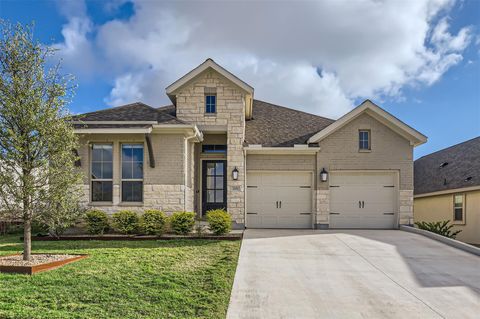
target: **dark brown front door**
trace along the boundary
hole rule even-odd
[[[226,197],[226,161],[222,160],[207,160],[203,161],[202,174],[202,215],[205,215],[207,211],[214,209],[226,209],[227,198]]]

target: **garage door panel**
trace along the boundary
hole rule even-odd
[[[312,224],[312,200],[311,173],[305,172],[250,172],[247,176],[247,183],[249,187],[247,189],[247,227],[252,228],[311,228]]]
[[[331,182],[330,196],[330,206],[331,210],[330,221],[330,228],[390,228],[394,227],[396,218],[395,213],[396,190],[395,183],[395,175],[391,173],[368,172],[356,173],[349,172],[343,173],[332,173]]]

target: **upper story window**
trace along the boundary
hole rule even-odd
[[[226,153],[227,151],[227,145],[219,145],[206,144],[202,145],[202,152],[205,153]]]
[[[371,149],[370,136],[370,131],[368,130],[360,130],[359,133],[359,150],[369,150]]]
[[[91,144],[91,200],[96,202],[101,201],[112,201],[113,183],[113,148],[112,144]]]
[[[465,194],[457,194],[455,195],[454,196],[454,218],[453,218],[455,222],[462,222],[464,221],[465,207]]]
[[[143,202],[143,172],[144,150],[143,144],[122,144],[122,159],[121,157],[122,175],[121,177],[122,181],[122,202]]]
[[[205,112],[208,113],[216,113],[216,95],[210,94],[206,95],[205,96]]]

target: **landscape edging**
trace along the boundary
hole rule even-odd
[[[99,240],[106,241],[116,241],[114,240],[123,241],[152,240],[181,240],[185,239],[190,240],[221,240],[232,241],[241,240],[243,237],[243,233],[238,235],[216,236],[181,236],[177,235],[173,236],[166,235],[162,236],[145,236],[111,235],[98,236],[94,235],[93,236],[83,235],[76,235],[54,237],[50,236],[32,236],[32,241],[62,241],[66,240],[71,241]],[[23,236],[19,239],[23,241]]]

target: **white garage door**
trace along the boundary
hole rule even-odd
[[[370,172],[366,173],[338,172],[333,172],[330,178],[330,228],[394,228],[396,223],[395,206],[396,200],[397,186],[395,182],[397,176],[393,173],[380,173]]]
[[[250,228],[312,228],[312,184],[311,173],[307,172],[303,173],[293,172],[249,172],[247,175],[247,211],[246,226]]]

